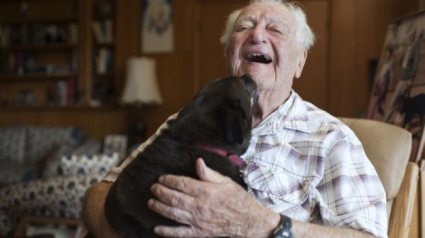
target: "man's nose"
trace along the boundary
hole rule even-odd
[[[265,43],[267,38],[266,35],[266,30],[263,28],[258,26],[254,28],[253,29],[250,36],[250,41],[255,44]]]

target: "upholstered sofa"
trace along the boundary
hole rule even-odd
[[[98,140],[85,138],[84,132],[80,129],[71,127],[44,127],[18,126],[12,127],[0,128],[0,236],[10,235],[16,227],[23,215],[30,215],[54,217],[79,218],[81,214],[81,201],[87,188],[102,179],[111,166],[115,166],[118,162],[119,158],[118,154],[101,154],[101,144]]]

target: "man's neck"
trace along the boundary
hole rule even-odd
[[[252,111],[253,119],[252,126],[255,127],[262,121],[275,111],[284,103],[285,103],[291,94],[291,90],[287,93],[283,93],[277,97],[273,97],[273,95],[267,95],[267,93],[264,93],[260,92],[260,96],[256,104],[253,105]]]

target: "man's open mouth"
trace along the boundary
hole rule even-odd
[[[268,64],[272,62],[272,58],[269,56],[264,54],[258,53],[250,53],[245,56],[245,59],[250,62],[252,62]]]

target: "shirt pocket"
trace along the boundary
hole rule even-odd
[[[254,155],[247,163],[247,170],[244,176],[245,181],[255,194],[262,194],[261,196],[269,200],[275,204],[281,203],[282,201],[291,206],[304,204],[313,194],[314,190],[311,185],[314,177],[315,168],[312,168],[310,163],[304,159],[299,152],[290,146],[281,145],[264,152],[260,152]]]

